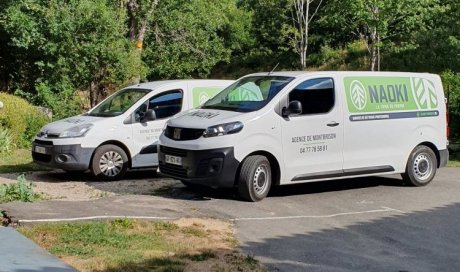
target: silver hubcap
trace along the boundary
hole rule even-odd
[[[99,162],[99,166],[102,173],[106,176],[108,176],[113,177],[117,175],[121,172],[123,165],[123,161],[122,156],[118,153],[114,151],[108,151],[102,155],[100,160]]]
[[[429,157],[425,153],[421,153],[415,158],[413,166],[415,176],[421,181],[425,181],[426,180],[430,177],[433,170],[433,165]]]
[[[261,165],[256,169],[253,180],[253,184],[254,190],[257,195],[263,195],[266,190],[267,190],[268,184],[268,179],[270,178],[270,174],[266,165]]]

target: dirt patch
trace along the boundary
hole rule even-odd
[[[34,184],[34,191],[38,193],[43,194],[45,199],[73,201],[82,201],[117,195],[125,195],[129,194],[144,195],[153,195],[155,192],[164,188],[183,188],[180,182],[169,179],[161,178],[152,170],[148,171],[135,171],[128,173],[125,179],[119,181],[109,182],[105,182],[95,181],[89,173],[75,174],[71,174],[56,170],[51,171],[45,171],[25,173],[25,178]],[[0,184],[4,184],[15,183],[19,174],[0,174]]]

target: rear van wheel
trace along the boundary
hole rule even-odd
[[[118,146],[114,145],[104,145],[97,148],[93,157],[91,164],[91,172],[96,178],[108,181],[111,181],[121,179],[125,174],[127,170],[128,166],[128,158],[124,150]]]
[[[413,186],[424,186],[430,183],[433,179],[436,173],[437,165],[437,159],[435,154],[432,149],[424,145],[420,145],[415,148],[411,153],[408,160],[406,168],[406,172],[401,175],[404,181]]]
[[[267,196],[271,186],[272,180],[272,176],[270,164],[268,160],[265,156],[257,155],[253,155],[255,156],[250,156],[245,159],[242,164],[238,180],[238,188],[240,197],[248,201],[256,202],[261,200]]]

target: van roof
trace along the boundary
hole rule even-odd
[[[181,80],[164,80],[141,83],[134,85],[132,85],[125,88],[136,88],[151,89],[151,90],[173,84],[180,83],[198,83],[202,82],[211,83],[221,84],[226,82],[229,84],[235,81],[231,80],[221,80],[201,79],[183,79]]]
[[[295,77],[311,75],[320,75],[335,74],[348,75],[352,76],[358,74],[363,76],[368,74],[369,76],[374,75],[376,76],[381,75],[393,76],[398,75],[410,75],[417,74],[419,75],[423,73],[398,72],[382,72],[362,71],[281,71],[277,72],[273,72],[269,74],[275,76]],[[250,76],[266,76],[270,72],[260,72],[258,73],[250,74]],[[428,74],[427,72],[422,74]]]

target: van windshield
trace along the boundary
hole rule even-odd
[[[262,108],[272,100],[276,95],[281,90],[290,82],[294,79],[293,77],[271,76],[249,76],[241,79],[228,87],[211,99],[204,103],[201,108],[206,109],[217,109],[241,112],[249,112],[258,110]]]
[[[140,89],[125,89],[120,91],[119,91],[98,105],[92,110],[88,114],[89,116],[108,117],[112,117],[117,116],[123,114],[127,110],[139,100],[152,90]]]

